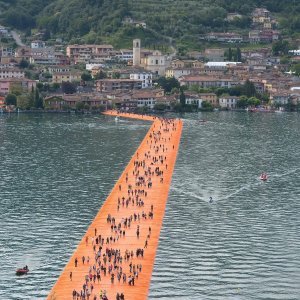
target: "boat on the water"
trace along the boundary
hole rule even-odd
[[[265,173],[262,173],[260,176],[260,180],[265,181],[267,181],[268,177],[269,176]]]
[[[29,270],[28,266],[25,266],[25,267],[17,269],[16,271],[16,275],[24,275],[28,273],[29,271]]]
[[[119,121],[119,117],[117,115],[115,118],[115,122],[118,122]]]

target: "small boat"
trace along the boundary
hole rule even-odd
[[[203,119],[202,119],[198,121],[200,122],[198,123],[203,124],[207,122],[207,120]]]
[[[115,118],[115,122],[118,122],[119,121],[119,117],[117,115]]]
[[[267,181],[268,177],[267,174],[263,173],[260,175],[260,180],[265,181]]]
[[[16,275],[24,275],[28,273],[29,271],[28,267],[26,265],[25,267],[17,269],[16,271]]]

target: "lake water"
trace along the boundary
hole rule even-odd
[[[300,147],[299,143],[300,119],[299,114],[219,113],[185,115],[183,135],[170,193],[148,299],[277,299],[300,300]],[[0,260],[2,268],[0,275],[0,299],[44,299],[53,285],[93,218],[149,128],[149,124],[138,121],[123,120],[116,124],[113,118],[101,116],[53,115],[0,115],[0,216]],[[15,268],[29,264],[31,270],[28,276],[16,278]],[[261,182],[258,177],[263,170],[269,174],[268,182]],[[206,118],[208,122],[200,124],[199,119]],[[208,201],[210,196],[215,200],[211,205]]]

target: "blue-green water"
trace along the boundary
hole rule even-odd
[[[113,118],[100,116],[40,115],[23,115],[0,116],[0,149],[1,153],[0,168],[1,172],[0,189],[0,260],[2,268],[0,275],[0,299],[44,299],[55,282],[63,268],[111,189],[125,167],[149,128],[149,124],[133,121],[121,121],[116,124]],[[29,276],[15,277],[15,269],[26,264],[30,267]]]
[[[224,112],[205,115],[190,115],[184,126],[181,147],[174,175],[151,285],[150,299],[181,299],[264,300],[276,299],[295,300],[300,299],[300,147],[299,139],[300,117],[296,114],[265,114],[229,113]],[[263,170],[270,175],[268,182],[261,182],[258,177]],[[208,122],[202,125],[197,122],[197,118],[207,118]],[[216,202],[208,204],[210,195]]]
[[[254,114],[225,112],[186,115],[181,145],[168,202],[150,289],[149,299],[300,299],[300,183],[300,150],[299,143],[300,119],[297,114]],[[44,299],[96,213],[149,128],[148,123],[126,120],[116,123],[113,118],[100,116],[48,115],[23,115],[0,116],[0,216],[0,260],[2,268],[0,275],[0,299]],[[28,264],[31,270],[29,275],[17,278],[14,272],[16,268]],[[268,182],[261,182],[258,177],[263,170],[270,175]],[[203,125],[197,121],[204,118],[209,121]],[[212,204],[207,203],[210,196],[215,200]]]

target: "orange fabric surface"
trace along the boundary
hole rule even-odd
[[[88,229],[51,291],[47,299],[55,300],[78,299],[71,296],[74,289],[79,293],[83,288],[86,276],[92,267],[97,264],[93,247],[96,244],[96,252],[100,245],[95,243],[95,238],[99,235],[105,239],[101,253],[101,265],[108,268],[109,265],[114,265],[113,260],[104,264],[103,256],[107,248],[120,250],[123,261],[115,263],[117,267],[111,272],[115,274],[114,283],[111,282],[111,275],[107,272],[106,277],[101,271],[101,282],[88,281],[88,290],[93,283],[93,291],[88,299],[93,300],[95,295],[100,299],[100,291],[106,290],[107,298],[115,300],[117,293],[123,293],[126,300],[140,300],[147,299],[153,267],[161,229],[172,176],[180,141],[182,129],[182,121],[180,120],[164,121],[155,117],[143,116],[125,113],[125,114],[109,111],[107,115],[153,121],[153,123],[144,139],[140,145]],[[128,277],[134,273],[130,271],[130,265],[142,265],[142,270],[135,275],[134,286],[128,284]],[[112,223],[107,222],[108,213],[115,218],[115,225],[121,224],[121,230],[125,230],[125,237],[111,229]],[[140,214],[140,219],[132,220],[129,228],[125,228],[124,219],[129,217]],[[144,190],[148,195],[141,193],[138,201],[144,201],[144,206],[137,205],[136,200],[135,190]],[[134,256],[127,261],[123,259],[126,250],[133,251]],[[119,283],[117,276],[122,266],[122,274],[126,274],[126,281],[124,284],[122,277]],[[144,255],[137,257],[135,252],[139,248],[144,250]],[[82,264],[82,256],[91,258],[89,263]],[[106,243],[106,237],[111,237],[117,240]],[[128,188],[134,200],[134,205],[129,198]],[[75,268],[75,258],[79,259],[78,264]],[[148,216],[152,209],[153,219]],[[149,179],[153,187],[148,187]],[[137,237],[137,229],[139,225],[139,237]],[[126,199],[124,207],[122,197]],[[146,213],[146,220],[141,216]],[[72,280],[69,276],[72,271]],[[90,274],[95,274],[94,269]],[[156,163],[154,157],[159,160]],[[129,204],[126,208],[126,200]],[[162,157],[163,162],[159,161]]]

